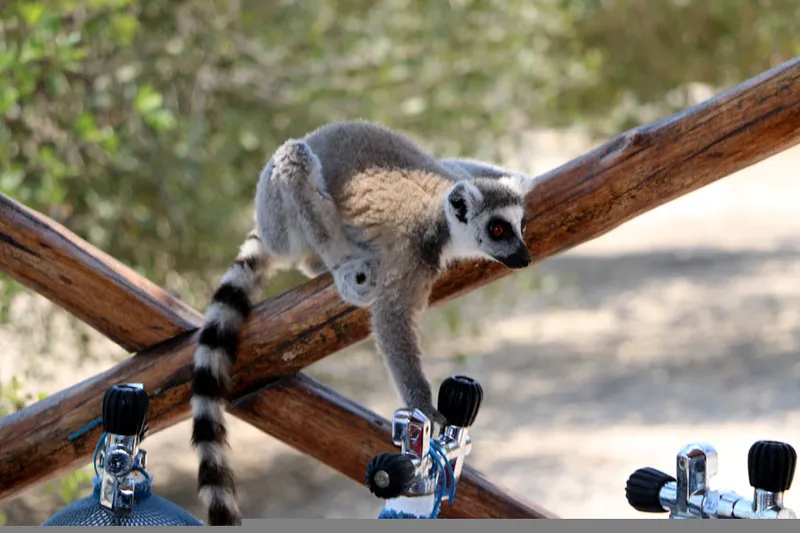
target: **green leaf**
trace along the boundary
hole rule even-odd
[[[121,46],[127,46],[131,44],[139,28],[139,20],[133,15],[124,14],[122,15],[116,16],[111,19],[111,27],[114,37],[116,43]]]
[[[74,124],[75,131],[84,139],[91,142],[96,142],[102,139],[103,135],[98,129],[94,116],[89,111],[83,111],[77,117]]]
[[[45,6],[41,3],[37,2],[23,2],[18,5],[18,7],[20,14],[25,22],[30,26],[35,26],[40,19],[45,10]]]
[[[134,107],[138,113],[145,115],[158,109],[162,104],[163,100],[163,96],[150,85],[144,85],[139,87],[134,103]]]
[[[12,86],[9,85],[5,86],[0,86],[0,114],[5,114],[18,101],[20,94],[18,90]]]
[[[152,111],[145,115],[145,119],[148,124],[156,130],[161,133],[174,129],[176,127],[177,121],[174,115],[169,110],[163,109],[157,109],[159,110]]]
[[[38,40],[31,39],[24,42],[19,57],[19,61],[24,64],[42,59],[45,54],[45,45]]]

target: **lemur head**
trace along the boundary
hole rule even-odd
[[[501,263],[512,270],[527,267],[531,261],[530,253],[522,236],[522,223],[525,211],[525,196],[533,187],[535,183],[533,179],[525,176],[512,175],[501,179],[481,178],[474,178],[461,181],[454,185],[447,194],[445,201],[445,210],[451,238],[451,253],[454,258],[466,258],[481,257]]]

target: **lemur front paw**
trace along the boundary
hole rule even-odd
[[[359,307],[368,307],[374,302],[377,290],[378,278],[378,260],[371,258],[357,259],[346,262],[334,269],[333,273],[334,281],[343,300],[352,305]]]
[[[432,403],[429,397],[413,395],[406,400],[407,407],[411,409],[418,409],[433,423],[442,426],[446,424],[446,420],[445,418]]]

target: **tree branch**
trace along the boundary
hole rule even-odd
[[[85,241],[53,220],[0,193],[0,270],[62,307],[128,351],[137,351],[159,343],[196,326],[200,318],[196,312],[123,264]]]

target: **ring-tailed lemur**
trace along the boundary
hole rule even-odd
[[[208,509],[209,525],[240,524],[241,516],[236,499],[234,476],[226,454],[227,441],[223,402],[229,387],[229,368],[236,356],[238,332],[251,310],[251,299],[263,275],[294,265],[310,278],[329,271],[340,295],[345,302],[370,309],[372,333],[404,405],[421,410],[434,421],[442,424],[443,418],[433,405],[431,388],[422,370],[416,320],[427,306],[433,283],[450,263],[465,258],[485,258],[515,269],[529,266],[531,259],[522,235],[525,195],[534,187],[534,179],[485,163],[463,159],[435,159],[401,134],[370,122],[352,121],[325,125],[300,140],[289,140],[277,149],[260,173],[255,195],[255,227],[246,237],[233,264],[222,279],[206,312],[195,355],[192,386],[193,444],[199,456],[198,490]]]

